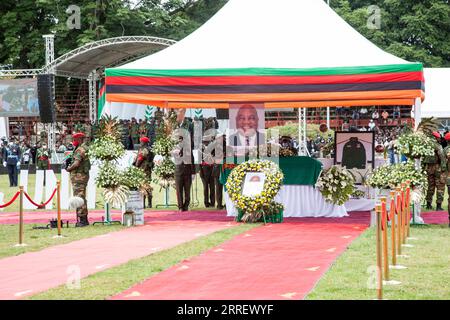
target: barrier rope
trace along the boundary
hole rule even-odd
[[[35,203],[27,193],[25,191],[24,194],[25,196],[30,202],[31,203],[39,209],[43,209],[44,208],[48,205],[55,195],[57,190],[56,188],[55,188],[52,194],[48,200],[44,203],[40,204]]]
[[[17,191],[15,195],[13,197],[9,202],[2,205],[0,205],[0,208],[5,208],[11,205],[17,198],[20,194],[20,191]]]

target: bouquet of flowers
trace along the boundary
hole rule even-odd
[[[103,164],[103,165],[96,179],[97,186],[103,188],[103,196],[105,201],[110,204],[114,207],[121,207],[125,202],[128,197],[129,193],[129,188],[122,184],[123,177],[123,173],[113,164],[107,162]]]
[[[88,150],[89,156],[93,157],[93,158],[105,161],[112,161],[117,159],[121,157],[125,154],[125,150],[121,142],[117,141],[114,137],[110,136],[103,136],[94,140],[92,144],[90,145]]]
[[[175,180],[175,163],[169,158],[165,158],[160,162],[155,164],[155,166],[153,172],[157,178],[155,179],[155,183],[159,184],[162,188],[166,188],[172,186],[174,186]]]
[[[348,201],[354,192],[355,188],[354,186],[355,182],[355,178],[353,176],[346,168],[339,166],[333,166],[327,170],[323,171],[316,184],[326,201],[334,204],[341,205]]]
[[[147,177],[145,172],[141,169],[134,166],[130,166],[123,172],[122,177],[122,184],[130,189],[135,191],[140,189],[142,184],[147,180]]]
[[[412,133],[407,133],[400,136],[397,142],[397,145],[401,154],[404,154],[406,157],[415,159],[434,155],[434,142],[432,138],[421,132],[414,132]]]
[[[373,188],[384,189],[394,189],[406,181],[410,181],[412,189],[418,189],[425,190],[428,184],[426,172],[416,169],[414,164],[411,160],[405,163],[401,163],[393,165],[385,165],[375,169],[369,177],[366,182],[367,185]]]

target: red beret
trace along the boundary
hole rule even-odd
[[[73,139],[84,138],[85,136],[85,134],[81,132],[77,132],[79,133],[74,133],[72,136]]]
[[[450,139],[450,132],[448,133],[444,136],[444,137],[446,141],[449,141]]]
[[[439,138],[441,137],[440,133],[438,132],[434,132],[432,133],[434,137]]]
[[[143,143],[149,143],[150,141],[148,137],[142,137],[141,139],[140,137],[140,142]]]

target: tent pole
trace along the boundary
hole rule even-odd
[[[306,123],[306,108],[299,108],[299,155],[302,156],[310,156],[307,146]]]
[[[327,107],[327,122],[326,122],[328,130],[330,127],[330,107]]]
[[[421,121],[421,98],[416,98],[415,101],[415,105],[413,106],[414,110],[414,121],[415,121],[414,125],[415,129],[417,129]],[[424,220],[421,217],[421,205],[420,201],[416,201],[414,204],[413,211],[413,224],[424,224]],[[415,162],[415,167],[417,170],[421,170],[421,164],[420,159],[416,159]]]

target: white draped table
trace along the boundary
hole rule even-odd
[[[285,206],[284,217],[327,217],[329,218],[344,217],[348,216],[348,212],[357,211],[372,211],[376,203],[374,199],[352,199],[340,206],[326,202],[319,190],[313,186],[301,185],[283,185],[274,200],[281,203]],[[237,210],[234,204],[226,192],[224,192],[224,197],[228,216],[237,216]]]

